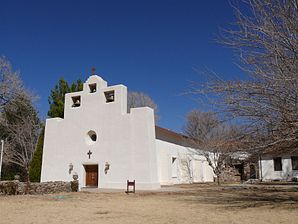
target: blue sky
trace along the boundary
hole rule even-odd
[[[40,116],[45,118],[48,108],[47,99],[51,90],[61,76],[70,82],[80,78],[85,81],[90,73],[91,67],[96,67],[97,73],[111,85],[116,84],[124,84],[132,91],[141,91],[151,96],[158,105],[161,119],[159,125],[179,132],[185,121],[185,114],[192,109],[197,108],[208,110],[208,105],[202,105],[196,101],[196,97],[180,95],[189,90],[189,81],[202,81],[201,77],[193,68],[202,69],[206,67],[221,74],[226,78],[236,77],[240,72],[234,64],[232,51],[217,44],[214,40],[218,31],[219,27],[225,27],[234,20],[233,11],[227,0],[202,1],[198,0],[109,0],[87,1],[16,1],[12,0],[8,1],[1,0],[0,15],[0,55],[5,55],[11,62],[14,68],[20,71],[26,86],[35,92],[40,98],[37,104]]]

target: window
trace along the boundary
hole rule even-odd
[[[89,87],[90,93],[95,93],[97,89],[96,88],[96,83],[92,84],[89,84]]]
[[[86,139],[86,143],[89,145],[91,145],[95,143],[97,139],[97,135],[95,131],[91,130],[87,133]]]
[[[72,107],[80,107],[81,103],[81,96],[74,96],[73,98],[72,96],[72,100],[73,102]]]
[[[273,158],[274,164],[274,171],[282,171],[282,158],[280,157],[275,157]]]
[[[114,91],[106,91],[108,92],[104,92],[106,100],[106,103],[114,102],[115,96],[115,95]]]
[[[292,156],[291,159],[292,166],[292,170],[298,170],[298,156]]]
[[[172,164],[172,178],[176,178],[177,176],[177,168],[178,170],[177,158],[176,157],[172,157],[172,162],[171,160]]]

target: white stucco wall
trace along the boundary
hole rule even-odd
[[[274,166],[273,157],[269,156],[264,156],[263,155],[262,160],[259,161],[260,165],[260,172],[259,174],[262,179],[266,181],[267,180],[288,180],[292,178],[290,177],[298,176],[298,170],[293,170],[292,167],[291,160],[291,156],[287,155],[281,156],[282,158],[282,171],[274,171]]]
[[[98,165],[98,188],[126,188],[126,180],[136,180],[136,189],[155,189],[160,187],[157,166],[157,156],[155,144],[154,115],[153,110],[147,107],[132,109],[128,115],[127,110],[127,91],[126,87],[122,85],[108,86],[106,82],[97,76],[91,76],[84,85],[83,91],[79,92],[66,94],[65,101],[64,119],[57,118],[47,119],[46,123],[42,170],[41,177],[41,182],[58,180],[67,181],[71,180],[74,172],[78,173],[80,186],[85,187],[85,174],[84,165],[93,164]],[[114,90],[115,92],[115,101],[107,103],[104,92]],[[92,144],[87,134],[91,129],[97,133],[97,140]],[[72,107],[74,96],[81,96],[81,103],[80,107]],[[97,84],[97,92],[91,93],[89,89],[89,84]],[[111,165],[106,175],[104,171],[106,161]],[[69,163],[73,164],[73,171],[69,174]],[[87,153],[89,150],[93,152],[89,160]]]
[[[203,156],[197,154],[194,149],[168,142],[157,139],[156,141],[156,145],[158,160],[158,164],[159,180],[161,185],[166,185],[186,183],[199,182],[213,182],[213,172],[211,168],[208,164]],[[173,164],[173,158],[177,158],[176,159]]]

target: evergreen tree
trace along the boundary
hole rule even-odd
[[[64,116],[64,108],[65,94],[67,93],[81,91],[83,88],[83,82],[80,80],[78,80],[70,85],[69,85],[67,81],[62,78],[59,81],[51,91],[51,93],[48,99],[49,105],[50,103],[50,108],[48,112],[48,116],[52,118],[57,117],[63,118]]]
[[[37,144],[35,152],[30,165],[29,176],[30,181],[33,182],[40,182],[41,170],[42,160],[43,146],[44,140],[44,136],[45,128],[43,127],[42,131],[40,134]]]

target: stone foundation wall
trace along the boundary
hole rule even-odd
[[[246,181],[250,179],[258,179],[259,175],[258,174],[258,169],[259,169],[257,161],[256,163],[252,163],[245,162],[247,163],[236,164],[226,167],[223,171],[220,178],[220,182],[239,182]]]
[[[65,182],[61,181],[50,182],[34,183],[32,183],[20,182],[16,180],[14,181],[0,181],[0,195],[9,195],[26,194],[24,193],[33,194],[49,194],[53,193],[70,192],[74,192],[78,191],[78,181]]]
[[[231,166],[227,167],[226,167],[222,173],[220,177],[220,182],[240,182],[241,180],[241,176],[237,169],[235,167]]]

